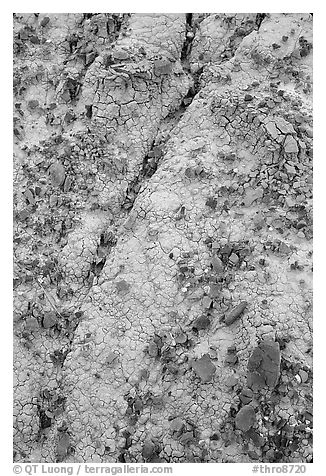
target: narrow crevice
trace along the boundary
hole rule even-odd
[[[255,21],[257,26],[257,30],[259,30],[262,23],[266,16],[266,13],[257,13],[256,15],[256,19]]]
[[[195,35],[193,23],[193,14],[191,13],[187,13],[186,16],[186,34],[181,54],[181,62],[185,62],[189,56],[191,50],[192,42],[194,38]]]

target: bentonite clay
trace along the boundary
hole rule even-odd
[[[312,14],[82,14],[48,14],[14,14],[14,461],[35,463],[246,462],[312,462]]]

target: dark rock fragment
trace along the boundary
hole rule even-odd
[[[251,428],[246,432],[246,436],[251,439],[253,443],[256,447],[260,447],[264,446],[265,441],[263,437],[257,432],[252,428]]]
[[[227,387],[232,388],[236,385],[237,385],[238,381],[238,377],[237,379],[234,375],[229,376],[226,380],[225,383],[225,384]]]
[[[125,281],[126,280],[122,280],[116,283],[116,288],[118,293],[126,293],[128,292],[130,288],[130,284]]]
[[[156,445],[150,440],[146,440],[144,443],[142,451],[142,455],[145,460],[149,460],[156,455]]]
[[[196,360],[192,363],[192,367],[196,374],[201,380],[204,383],[211,381],[216,371],[216,367],[215,366],[211,361],[209,354],[204,354],[201,358]]]
[[[236,253],[232,253],[229,258],[229,262],[233,265],[234,265],[234,266],[238,264],[239,260],[239,258],[237,254]]]
[[[153,342],[149,344],[148,348],[148,352],[151,357],[157,357],[159,353],[159,350],[157,346],[154,342]]]
[[[52,184],[55,186],[60,186],[64,183],[65,177],[65,170],[64,166],[60,163],[58,162],[54,162],[50,167],[48,171],[51,179]]]
[[[264,340],[253,351],[249,359],[248,364],[247,385],[255,390],[265,386],[271,387],[275,387],[280,375],[280,365],[281,359],[279,343],[271,340]]]
[[[70,437],[68,433],[64,432],[59,437],[57,445],[57,455],[59,460],[62,461],[65,457],[70,447]]]
[[[238,358],[236,354],[230,353],[229,355],[228,353],[225,359],[225,363],[230,365],[234,365],[238,362]]]
[[[38,330],[39,326],[37,319],[34,317],[29,317],[26,319],[25,326],[26,330],[33,332]]]
[[[251,401],[253,397],[253,393],[251,389],[244,387],[241,392],[240,397],[240,399],[242,403],[247,404]]]
[[[37,100],[31,100],[28,102],[28,106],[30,109],[34,109],[38,107],[39,105],[39,101]]]
[[[204,316],[201,316],[197,319],[195,321],[193,325],[193,329],[198,330],[202,330],[207,329],[210,325],[211,324],[210,320],[207,316],[203,315]]]
[[[252,95],[248,94],[246,94],[244,100],[248,102],[253,100],[254,99]]]
[[[186,446],[196,441],[195,440],[195,439],[192,431],[187,431],[181,435],[179,440],[182,445]]]
[[[172,434],[181,434],[185,426],[185,425],[182,419],[180,418],[176,418],[171,421],[170,430]]]
[[[245,309],[247,305],[247,303],[246,301],[242,301],[235,307],[231,310],[229,314],[226,315],[225,320],[225,324],[228,326],[235,322],[241,315]]]
[[[43,323],[43,327],[47,329],[54,327],[57,321],[55,312],[54,311],[44,312]]]
[[[206,206],[207,206],[213,209],[214,211],[216,208],[217,204],[217,200],[211,197],[209,197],[206,202]]]
[[[255,412],[252,406],[248,405],[243,406],[236,416],[235,421],[236,428],[237,428],[245,432],[249,430],[255,423],[256,421],[256,417]]]
[[[224,268],[223,262],[222,261],[219,257],[215,256],[213,256],[211,260],[211,265],[213,269],[213,271],[219,274],[223,272]]]
[[[44,17],[43,18],[40,23],[41,26],[44,27],[49,23],[50,19],[50,18],[46,16]]]

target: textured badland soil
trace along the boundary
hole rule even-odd
[[[312,460],[312,34],[312,16],[308,14],[14,14],[14,460],[20,462],[308,462]]]

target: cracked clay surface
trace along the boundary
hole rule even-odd
[[[312,16],[308,14],[18,14],[14,14],[14,461],[19,462],[280,462],[312,462]]]

